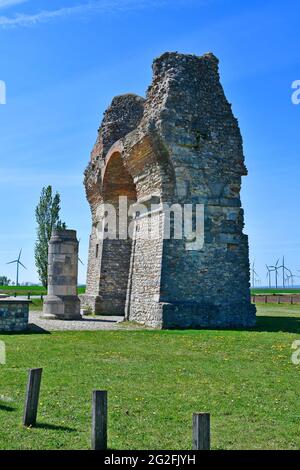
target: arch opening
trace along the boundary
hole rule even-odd
[[[126,196],[130,202],[135,202],[137,198],[136,189],[134,182],[132,177],[125,167],[122,160],[121,154],[118,152],[112,154],[107,164],[103,180],[103,185],[102,196],[105,203],[111,202],[112,203],[117,203],[119,196]]]
[[[104,208],[103,217],[107,217],[107,205],[113,206],[115,211],[113,219],[116,225],[115,230],[115,237],[111,238],[111,234],[103,237],[101,259],[101,269],[99,283],[99,295],[101,299],[101,312],[98,313],[113,315],[125,315],[125,309],[129,276],[132,245],[132,240],[128,235],[129,220],[128,211],[120,210],[119,201],[120,197],[126,198],[127,204],[127,210],[137,199],[137,194],[135,185],[132,177],[125,167],[122,160],[121,154],[118,152],[111,156],[107,165],[104,176],[102,186],[102,193]],[[108,230],[104,222],[103,231]]]

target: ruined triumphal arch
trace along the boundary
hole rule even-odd
[[[85,176],[85,187],[92,214],[92,229],[90,239],[86,294],[82,298],[83,305],[100,314],[124,315],[127,319],[159,327],[207,327],[250,326],[255,323],[255,308],[250,302],[248,240],[243,231],[244,224],[240,198],[241,177],[246,174],[240,130],[219,80],[218,61],[212,53],[201,56],[166,53],[153,62],[153,80],[145,99],[132,94],[115,97],[104,116]],[[176,211],[167,211],[170,206],[182,209],[182,216],[178,219]],[[182,236],[177,235],[183,225]]]

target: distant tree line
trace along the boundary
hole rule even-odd
[[[6,276],[0,276],[0,286],[9,286],[11,282],[11,280]]]

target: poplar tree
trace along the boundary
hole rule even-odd
[[[52,230],[55,229],[62,230],[66,229],[66,224],[61,221],[60,216],[60,196],[57,191],[53,197],[52,187],[50,186],[42,188],[40,199],[35,212],[37,224],[37,238],[35,246],[35,262],[40,281],[45,288],[47,288],[48,278],[48,246],[51,236]]]

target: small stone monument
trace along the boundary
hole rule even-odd
[[[76,320],[81,320],[80,307],[80,301],[77,292],[78,264],[78,249],[79,243],[76,236],[76,231],[72,230],[54,230],[49,243],[48,266],[48,293],[44,300],[43,314],[43,318],[53,319]]]
[[[18,297],[14,298],[5,298],[1,296],[0,299],[0,332],[17,332],[27,330],[28,326],[29,308],[30,300],[18,299]]]

